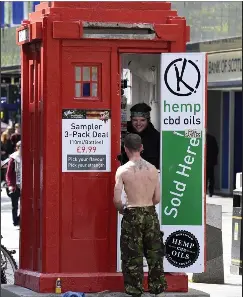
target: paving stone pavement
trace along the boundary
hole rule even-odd
[[[228,197],[222,197],[218,196],[208,197],[207,195],[207,203],[218,205],[222,205],[222,225],[223,247],[224,269],[225,284],[221,285],[211,284],[189,283],[189,287],[192,288],[203,291],[210,294],[210,297],[242,297],[242,276],[239,276],[230,274],[231,255],[232,233],[232,219],[233,199]],[[192,274],[188,274],[190,279]]]

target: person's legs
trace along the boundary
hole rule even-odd
[[[159,294],[163,292],[167,289],[167,284],[164,273],[163,262],[164,252],[161,232],[160,231],[160,227],[158,217],[154,207],[150,207],[145,217],[145,221],[144,240],[143,242],[144,246],[144,252],[149,268],[148,280],[149,290],[150,294]]]
[[[1,182],[5,181],[5,177],[6,173],[5,175],[6,170],[3,168],[1,168]]]
[[[122,220],[121,231],[120,246],[121,250],[122,270],[124,281],[125,293],[130,295],[140,297],[143,293],[143,255],[142,222],[141,214],[139,208],[132,209],[126,209]]]
[[[18,208],[18,204],[20,196],[20,192],[18,190],[16,191],[15,192],[11,194],[12,210],[12,214],[13,222],[14,226],[18,226],[19,224]]]
[[[209,188],[209,194],[211,198],[214,194],[214,186],[215,182],[214,175],[214,166],[210,166],[208,172]]]
[[[1,170],[1,187],[4,188],[6,187],[6,170],[7,169],[3,168]]]

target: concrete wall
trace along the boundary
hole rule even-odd
[[[197,283],[224,284],[224,270],[223,249],[222,226],[222,205],[207,204],[206,213],[206,271],[203,273],[197,273],[193,274],[192,281]]]

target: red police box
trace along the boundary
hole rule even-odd
[[[15,276],[15,284],[39,292],[54,292],[56,279],[61,278],[63,292],[68,291],[97,292],[105,290],[116,291],[123,291],[123,275],[117,271],[117,212],[113,205],[114,176],[119,163],[116,156],[120,153],[121,121],[121,81],[120,56],[125,53],[156,54],[171,52],[186,52],[186,43],[189,39],[189,29],[184,18],[177,16],[177,12],[171,9],[171,4],[167,2],[81,2],[71,2],[44,2],[36,6],[36,11],[30,14],[28,20],[24,20],[17,30],[17,44],[21,46],[21,61],[23,152],[23,187],[21,203],[20,267]],[[102,123],[100,132],[107,136],[106,141],[88,147],[83,143],[76,143],[78,147],[76,152],[72,151],[72,130],[63,131],[64,126],[79,118],[82,128],[94,126],[100,119]],[[186,292],[189,288],[186,274],[166,274],[170,291]],[[87,155],[98,148],[103,160],[90,166],[86,161],[79,163],[77,156],[82,153]],[[67,147],[62,147],[66,136],[62,133],[67,133]],[[97,170],[99,164],[106,170]],[[105,112],[108,119],[101,119]],[[145,288],[148,279],[145,275]],[[89,166],[85,171],[82,167]]]

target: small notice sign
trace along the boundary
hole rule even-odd
[[[29,29],[27,28],[24,29],[18,32],[18,42],[21,42],[19,43],[29,41]]]
[[[62,172],[111,172],[111,119],[109,110],[91,110],[69,109],[62,110]]]

